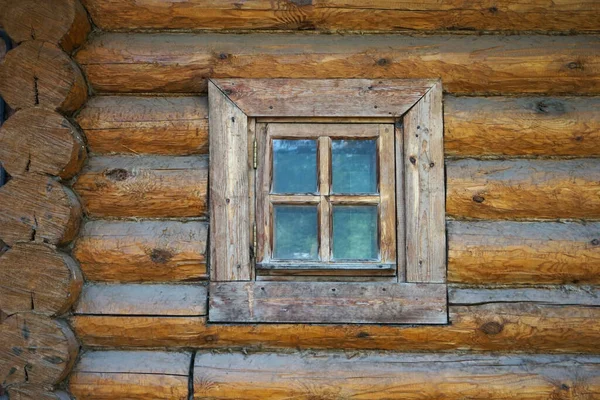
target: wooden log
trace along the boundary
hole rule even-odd
[[[7,184],[0,188],[0,203],[4,208],[0,216],[0,239],[10,246],[19,241],[31,241],[62,245],[68,243],[77,235],[82,215],[81,207],[77,198],[71,190],[52,179],[47,177],[33,174],[28,174],[10,180]]]
[[[59,315],[67,312],[78,298],[83,284],[83,277],[76,263],[72,258],[48,245],[36,243],[17,243],[8,251],[0,257],[0,268],[3,272],[3,278],[0,284],[0,308],[7,314],[30,311],[50,316]]]
[[[502,161],[477,161],[469,160],[451,161],[447,163],[447,197],[446,210],[448,215],[458,218],[505,219],[547,219],[574,218],[596,219],[600,218],[600,164],[596,158],[582,160],[524,160]]]
[[[533,97],[515,98],[466,98],[446,97],[445,102],[444,117],[445,131],[445,155],[452,157],[509,156],[600,156],[600,115],[597,111],[600,107],[600,97],[582,98],[537,98]]]
[[[191,365],[191,353],[185,353],[150,351],[107,351],[105,352],[90,352],[84,355],[71,376],[69,384],[69,390],[77,399],[98,400],[109,400],[118,399],[139,400],[161,399],[188,400],[188,383]]]
[[[7,389],[8,399],[11,400],[71,400],[70,396],[67,392],[61,391],[50,391],[46,388],[27,384],[17,386],[13,386]]]
[[[195,285],[169,284],[129,284],[117,285],[93,284],[85,287],[81,297],[74,311],[75,314],[108,315],[187,316],[202,316],[207,314],[207,286]]]
[[[600,359],[596,357],[568,356],[505,356],[483,355],[476,356],[454,355],[386,354],[354,354],[353,358],[345,354],[319,353],[312,354],[254,354],[247,356],[241,353],[224,354],[198,353],[194,365],[194,398],[215,400],[236,399],[258,400],[263,399],[357,399],[381,400],[402,399],[490,399],[513,398],[536,400],[568,398],[593,398],[600,394]]]
[[[249,29],[346,31],[350,30],[371,31],[437,30],[466,31],[478,30],[493,31],[537,30],[542,31],[573,31],[577,32],[598,31],[598,5],[592,1],[557,1],[549,3],[542,0],[535,0],[517,4],[507,0],[491,1],[485,0],[468,2],[457,0],[433,1],[394,1],[380,0],[365,2],[342,0],[278,2],[263,0],[250,2],[191,0],[166,0],[158,2],[150,0],[83,0],[95,23],[103,30],[170,29]]]
[[[506,97],[482,98],[445,96],[444,101],[445,155],[452,157],[548,156],[566,156],[587,157],[600,155],[600,114],[594,111],[600,106],[600,97],[534,97],[514,98]],[[208,152],[208,107],[205,97],[171,97],[99,96],[91,99],[76,118],[85,134],[91,151],[100,154],[115,153],[184,155]]]
[[[74,188],[81,198],[86,212],[91,217],[205,217],[207,210],[207,175],[208,168],[207,157],[203,156],[172,157],[164,156],[145,157],[141,158],[121,156],[99,157],[91,158],[87,166],[79,177]]]
[[[392,35],[359,35],[353,36],[258,34],[246,35],[222,34],[138,34],[110,33],[96,36],[83,47],[76,57],[86,72],[92,86],[99,92],[206,92],[206,78],[371,78],[441,78],[446,92],[465,94],[539,93],[548,94],[570,93],[591,95],[600,93],[600,50],[600,36],[433,36],[415,37]]]
[[[79,345],[73,333],[64,321],[54,320],[48,317],[30,313],[19,313],[8,317],[0,325],[0,377],[3,386],[24,383],[48,386],[56,384],[66,377],[78,356]]]
[[[450,221],[447,225],[449,238],[448,243],[449,249],[448,278],[449,282],[472,284],[498,283],[503,284],[561,284],[565,283],[600,284],[600,223],[584,223],[494,222],[462,222]]]
[[[39,107],[35,107],[18,111],[7,120],[0,129],[0,160],[5,170],[13,177],[31,172],[58,176],[63,179],[69,179],[79,172],[86,158],[87,153],[84,142],[77,130],[67,119],[55,112]]]
[[[66,113],[70,113],[79,109],[85,102],[87,98],[87,85],[79,68],[70,57],[55,45],[39,40],[25,42],[8,53],[0,67],[0,94],[12,108],[17,109],[40,106]]]
[[[240,348],[253,349],[329,349],[433,352],[438,351],[561,353],[586,353],[597,354],[599,350],[597,344],[600,337],[600,308],[587,305],[532,304],[526,301],[512,303],[509,298],[488,303],[469,305],[451,305],[449,310],[450,324],[445,326],[425,325],[404,326],[374,325],[248,324],[208,324],[203,317],[76,316],[70,321],[84,346],[95,348],[129,347],[134,348],[154,347],[224,349]]]
[[[600,306],[600,289],[593,286],[550,286],[531,288],[508,288],[504,287],[484,288],[457,286],[450,286],[448,292],[449,302],[455,305],[465,305],[495,303],[500,303],[510,299],[514,302],[525,302],[541,304],[564,305],[571,305],[576,304],[590,306]]]
[[[194,281],[207,279],[206,250],[208,227],[206,223],[197,221],[180,222],[176,221],[90,221],[85,224],[73,250],[74,257],[78,260],[87,279],[91,281],[104,282],[161,282]]]
[[[88,19],[87,12],[78,0],[20,0],[16,1],[8,1],[6,6],[0,18],[2,24],[12,40],[18,43],[31,40],[40,40],[60,45],[65,51],[69,53],[82,44],[91,30],[91,25]]]
[[[121,153],[175,155],[208,154],[208,106],[206,97],[175,97],[99,96],[91,99],[77,117],[77,121],[85,133],[90,151],[98,154],[113,153]]]

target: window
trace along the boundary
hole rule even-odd
[[[305,80],[273,79],[224,79],[209,81],[210,133],[210,216],[211,220],[210,257],[211,274],[209,316],[210,322],[347,323],[447,323],[445,212],[441,83],[436,80]]]

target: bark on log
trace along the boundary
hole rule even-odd
[[[587,157],[600,155],[600,113],[596,112],[600,105],[600,97],[572,97],[476,98],[447,96],[444,100],[445,154],[452,157],[550,156],[566,156]],[[173,97],[99,96],[91,99],[76,119],[85,133],[91,151],[99,154],[118,153],[177,155],[208,153],[208,111],[206,97]]]
[[[511,298],[487,304],[450,305],[450,325],[441,326],[325,325],[297,324],[285,324],[233,325],[207,324],[203,317],[76,316],[71,321],[76,332],[85,346],[96,348],[130,347],[135,348],[154,347],[224,349],[238,348],[257,349],[328,349],[400,351],[448,351],[558,353],[586,353],[597,354],[599,350],[597,344],[600,339],[600,308],[586,305],[578,306],[573,305],[533,304],[522,302],[511,303]]]
[[[108,351],[104,352],[89,352],[83,357],[76,367],[70,379],[69,389],[76,398],[94,400],[112,400],[117,399],[140,400],[161,400],[165,399],[182,400],[188,400],[188,385],[191,363],[191,353],[185,353],[150,351],[132,352],[126,351]]]
[[[9,400],[72,400],[69,394],[63,391],[50,392],[46,388],[27,384],[17,386],[8,388],[7,392]]]
[[[204,217],[207,210],[207,176],[208,168],[207,157],[203,156],[171,157],[166,156],[140,157],[98,157],[92,158],[73,187],[82,199],[86,213],[93,217]]]
[[[446,97],[444,112],[445,138],[445,155],[453,157],[510,156],[600,156],[600,97],[584,98],[535,98],[531,97],[519,98],[464,98]]]
[[[446,211],[448,215],[458,218],[503,219],[556,219],[567,218],[600,219],[600,163],[596,158],[582,160],[542,160],[482,161],[465,160],[448,162],[446,166],[447,176],[447,196]]]
[[[0,17],[1,22],[11,39],[18,43],[31,40],[40,40],[59,45],[68,53],[83,44],[92,28],[86,11],[78,0],[14,0],[8,2]]]
[[[0,160],[5,170],[13,177],[31,172],[34,173],[54,175],[64,179],[69,179],[79,172],[86,158],[87,153],[84,142],[77,130],[68,120],[56,112],[39,107],[35,107],[18,111],[5,122],[0,129]]]
[[[245,398],[249,400],[272,399],[366,399],[373,400],[441,398],[446,399],[489,399],[512,398],[539,400],[559,398],[582,398],[600,395],[599,358],[552,356],[471,356],[406,354],[402,355],[358,354],[353,357],[347,355],[320,353],[306,355],[294,354],[255,354],[248,356],[241,353],[225,354],[202,353],[197,355],[194,366],[194,398],[220,400]]]
[[[52,319],[48,317],[30,313],[22,313],[12,315],[3,321],[0,325],[0,377],[3,386],[26,383],[36,385],[50,386],[62,381],[70,371],[77,357],[79,346],[73,333],[65,322]]]
[[[600,284],[600,223],[561,223],[497,222],[462,222],[450,221],[447,226],[448,232],[448,282],[471,284],[561,284],[565,283],[588,284]]]
[[[164,0],[159,2],[150,0],[84,0],[95,23],[103,30],[170,29],[255,29],[341,31],[354,30],[366,31],[437,30],[462,31],[482,30],[487,31],[513,31],[517,30],[534,31],[574,31],[579,32],[598,31],[599,6],[592,0],[572,2],[564,1],[550,3],[540,0],[516,3],[505,0],[494,1],[484,0],[467,2],[458,0],[432,1],[395,1],[379,0],[364,2],[343,0],[274,2],[269,0],[247,2],[192,0]]]
[[[77,235],[82,215],[81,207],[77,198],[71,190],[52,179],[44,176],[29,174],[11,180],[5,185],[0,188],[0,203],[4,208],[0,216],[0,239],[11,246],[20,241],[32,241],[60,245],[68,243]]]
[[[198,92],[207,90],[206,78],[344,78],[442,78],[445,92],[465,94],[486,93],[600,94],[600,36],[434,36],[418,37],[382,35],[360,35],[350,36],[261,34],[243,35],[221,34],[137,34],[111,33],[97,36],[85,45],[76,57],[85,70],[92,86],[99,92]]]
[[[79,109],[85,102],[87,98],[87,85],[79,68],[70,57],[55,45],[38,40],[25,42],[8,53],[0,67],[0,93],[4,99],[12,108],[17,109],[40,106],[66,113],[70,113]]]
[[[73,255],[78,260],[87,279],[91,281],[104,282],[162,282],[195,281],[207,279],[206,250],[208,227],[206,223],[197,221],[182,222],[174,221],[141,221],[137,222],[121,221],[91,221],[85,224],[74,248]]]
[[[122,153],[175,155],[208,154],[208,107],[206,97],[140,97],[128,96],[124,97],[100,96],[91,99],[77,117],[77,121],[85,133],[90,151],[96,153]]]
[[[95,284],[86,286],[74,312],[79,315],[136,315],[157,316],[161,315],[178,316],[202,316],[207,314],[207,287],[198,285],[166,284],[132,284],[116,285]]]
[[[9,315],[20,312],[33,312],[50,316],[59,315],[68,311],[79,296],[83,283],[83,277],[75,261],[67,255],[58,251],[49,245],[29,243],[18,243],[7,252],[0,257],[0,269],[2,273],[2,281],[0,285],[0,307],[2,311]]]

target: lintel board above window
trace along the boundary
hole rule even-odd
[[[209,318],[210,322],[349,323],[447,323],[445,212],[442,105],[442,89],[440,80],[385,80],[215,79],[209,81],[211,266]],[[346,159],[365,164],[366,171],[353,171]],[[340,175],[359,174],[362,183],[350,183]],[[286,167],[286,157],[304,173]],[[350,227],[358,227],[357,232],[348,233]]]

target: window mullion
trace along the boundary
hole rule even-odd
[[[320,221],[319,225],[320,239],[320,259],[325,262],[330,261],[331,255],[331,207],[329,203],[329,198],[331,182],[331,139],[328,137],[319,137],[319,191],[321,198],[319,209]]]

